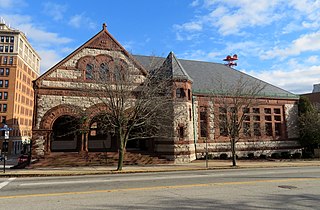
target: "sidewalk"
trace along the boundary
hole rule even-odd
[[[0,177],[21,177],[44,176],[63,176],[86,175],[106,174],[125,173],[132,173],[155,172],[182,171],[193,170],[233,169],[238,168],[262,168],[285,167],[292,167],[315,166],[320,166],[320,159],[315,159],[311,160],[237,160],[237,167],[232,167],[231,160],[209,160],[207,169],[205,160],[198,160],[191,163],[181,164],[152,165],[134,166],[124,166],[122,171],[116,171],[116,166],[99,166],[77,167],[72,167],[48,168],[26,169],[6,169],[6,173],[3,173],[3,165],[0,166]]]

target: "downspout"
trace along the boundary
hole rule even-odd
[[[195,108],[194,101],[196,97],[197,96],[192,96],[192,107],[193,123],[193,133],[194,139],[195,151],[196,159],[197,157],[197,145],[196,147],[197,140],[196,131],[196,127],[195,112]]]

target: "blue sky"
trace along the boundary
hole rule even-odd
[[[239,59],[237,69],[294,93],[301,93],[312,92],[313,84],[320,83],[320,0],[156,0],[72,0],[64,1],[60,0],[48,1],[26,0],[0,0],[0,14],[10,26],[25,32],[29,40],[41,57],[41,72],[44,72],[81,45],[101,30],[103,21],[107,23],[108,31],[132,54],[166,56],[172,50],[178,58],[223,63],[223,59],[228,55],[237,54]]]

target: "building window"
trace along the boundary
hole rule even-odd
[[[93,66],[94,68],[93,64],[87,64],[86,67],[86,79],[93,79]]]
[[[176,98],[184,98],[185,97],[185,93],[183,88],[177,88],[176,91]]]
[[[185,127],[181,126],[179,128],[179,138],[184,138],[184,128]]]
[[[5,56],[4,58],[3,56],[3,64],[7,64],[7,59],[9,59]]]
[[[0,52],[3,52],[3,48],[4,50],[3,46],[0,46]]]
[[[221,136],[228,136],[227,118],[227,109],[223,107],[219,107],[219,131]]]
[[[10,43],[14,43],[14,37],[12,35],[10,38]]]
[[[1,120],[2,123],[6,123],[6,116],[2,116],[2,120],[1,118],[2,122]]]
[[[5,80],[5,87],[7,88],[9,85],[9,80]]]
[[[13,64],[13,57],[10,57],[9,60],[9,64]]]
[[[277,136],[281,136],[282,135],[281,128],[281,123],[275,123],[275,135]]]
[[[6,76],[9,76],[10,72],[10,69],[8,68],[6,68]]]
[[[265,132],[267,136],[272,136],[272,123],[271,122],[269,123],[265,123]]]
[[[4,68],[0,68],[0,75],[3,76],[4,74]]]
[[[9,42],[9,36],[4,37],[6,38],[6,42]]]
[[[106,75],[107,74],[109,73],[109,69],[107,65],[105,63],[101,63],[100,66],[100,71],[101,73]]]
[[[3,80],[0,80],[0,87],[3,87]]]
[[[13,46],[10,46],[9,51],[12,52],[13,52]]]
[[[110,73],[108,65],[104,63],[101,63],[100,66],[99,79],[103,81],[105,81],[109,80],[108,77],[109,79],[109,75]]]
[[[271,108],[264,108],[264,113],[267,114],[271,114]]]
[[[260,113],[260,109],[258,108],[253,108],[253,113],[258,114]]]
[[[207,121],[207,111],[206,107],[200,107],[200,137],[207,137],[208,133],[207,132],[208,123],[207,125],[208,122]]]
[[[277,121],[281,121],[281,116],[274,116],[274,120]]]
[[[2,98],[2,92],[0,92],[0,101]]]
[[[272,121],[272,119],[271,115],[266,115],[265,117],[265,121]]]
[[[252,125],[254,125],[254,135],[257,136],[261,136],[261,134],[260,123],[258,122],[256,122]]]
[[[8,99],[8,92],[4,92],[4,98],[5,100]]]
[[[250,122],[244,122],[243,125],[243,132],[244,136],[251,136],[250,126]]]
[[[7,104],[3,104],[3,110],[1,111],[6,112],[7,112]]]
[[[9,47],[7,46],[5,46],[5,52],[9,52]]]
[[[1,36],[1,42],[4,42],[4,36]]]

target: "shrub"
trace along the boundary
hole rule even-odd
[[[288,159],[292,156],[291,155],[290,152],[286,152],[288,151],[284,152],[281,152],[281,158]]]
[[[248,153],[247,155],[249,159],[254,159],[254,153]]]
[[[214,155],[212,154],[208,154],[208,159],[212,159],[210,160],[214,159]]]
[[[267,155],[263,154],[262,154],[258,157],[261,159],[267,159]]]
[[[300,159],[302,156],[302,154],[298,152],[296,154],[295,152],[292,156],[292,158],[296,159]]]
[[[308,151],[304,151],[302,154],[302,157],[305,158],[314,158],[314,154],[312,152]]]
[[[271,158],[278,159],[281,157],[280,153],[272,153],[271,156]]]
[[[228,160],[228,155],[226,153],[222,153],[221,155],[220,153],[220,159],[226,160],[227,158]]]

